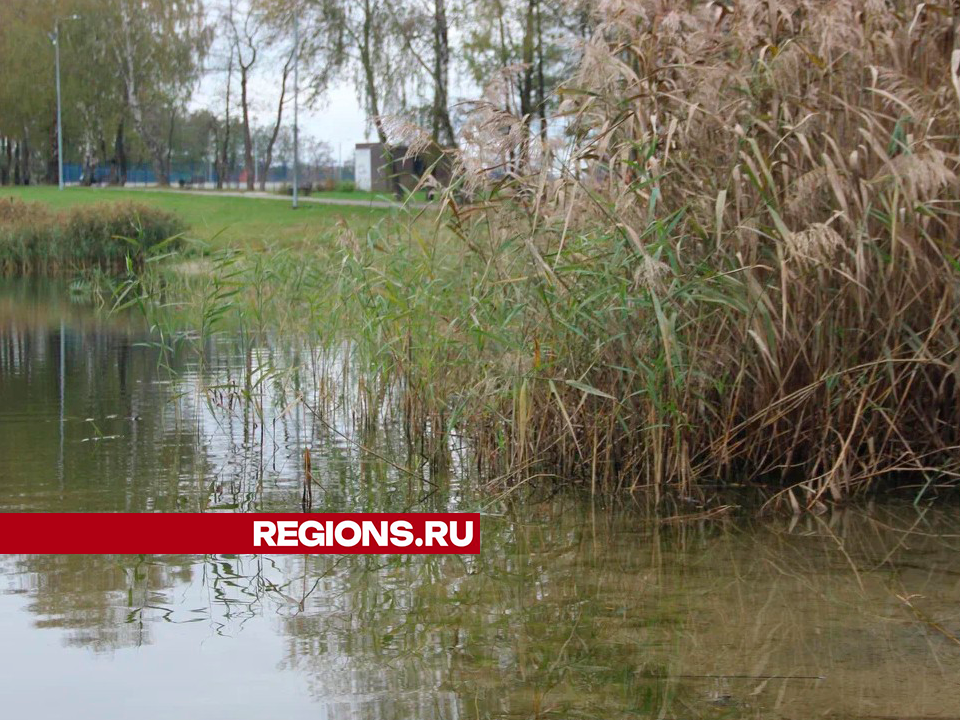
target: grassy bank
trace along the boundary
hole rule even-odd
[[[343,227],[359,232],[384,219],[395,215],[396,211],[362,207],[332,206],[304,203],[295,211],[280,200],[193,194],[174,191],[126,190],[70,187],[61,192],[55,187],[41,186],[19,187],[0,187],[0,199],[11,197],[25,201],[42,203],[52,209],[58,210],[107,202],[135,202],[174,214],[185,222],[189,237],[211,243],[213,247],[241,247],[254,250],[270,245],[309,245],[336,229]]]
[[[172,280],[207,328],[230,319],[249,328],[312,333],[323,343],[346,341],[364,374],[360,388],[368,421],[400,412],[414,447],[427,457],[453,430],[470,441],[484,476],[504,483],[551,480],[600,492],[630,491],[695,498],[732,483],[763,482],[782,505],[800,510],[894,485],[927,494],[960,478],[960,254],[956,172],[960,81],[951,80],[951,20],[911,3],[810,6],[795,2],[727,10],[715,5],[651,20],[643,4],[608,15],[561,94],[567,144],[562,150],[529,140],[522,119],[480,112],[472,145],[459,158],[459,194],[485,198],[474,206],[452,206],[450,227],[348,231],[307,258],[286,252],[245,261],[224,257],[208,277]],[[481,167],[509,168],[495,182]]]

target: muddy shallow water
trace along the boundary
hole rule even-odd
[[[468,454],[454,437],[440,459],[423,460],[388,421],[358,432],[353,372],[339,356],[274,338],[222,335],[161,347],[135,318],[99,316],[60,287],[39,283],[0,283],[0,511],[233,511],[301,509],[303,450],[310,448],[316,481],[313,510],[483,510],[483,552],[479,557],[433,556],[8,556],[0,558],[0,695],[4,717],[405,718],[960,718],[960,517],[955,507],[876,504],[806,518],[673,523],[655,519],[638,508],[604,508],[581,499],[528,497],[523,503],[499,502],[476,490]]]

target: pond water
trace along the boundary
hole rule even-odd
[[[186,718],[375,718],[431,720],[477,718],[959,718],[960,702],[960,517],[955,506],[869,505],[808,517],[674,522],[628,507],[605,508],[588,500],[527,494],[519,503],[478,491],[468,453],[455,437],[430,454],[408,445],[394,422],[357,423],[356,377],[340,356],[271,337],[217,336],[166,349],[135,319],[101,316],[56,285],[34,282],[0,283],[0,512],[300,510],[303,503],[303,450],[310,449],[315,480],[313,510],[482,510],[482,554],[478,556],[0,556],[0,700],[3,717]]]

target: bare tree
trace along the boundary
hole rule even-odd
[[[223,189],[224,179],[229,174],[229,157],[231,122],[230,113],[230,100],[233,72],[234,53],[231,45],[227,62],[224,113],[224,119],[222,123],[214,122],[212,129],[214,140],[215,167],[217,176],[216,183],[216,189]]]
[[[246,186],[249,191],[255,188],[255,172],[250,111],[250,102],[248,90],[249,82],[260,51],[262,24],[261,14],[250,4],[246,4],[240,12],[243,21],[238,24],[234,5],[231,3],[227,21],[230,32],[233,51],[236,56],[240,87],[240,101],[244,147],[244,165],[246,177]]]
[[[289,28],[294,12],[300,17],[303,59],[309,64],[311,70],[308,82],[312,98],[320,97],[332,76],[343,73],[354,81],[362,106],[384,149],[389,174],[395,178],[386,116],[406,110],[408,81],[417,74],[413,67],[416,63],[402,38],[398,36],[390,7],[382,0],[263,0],[269,8],[272,21],[276,26]],[[400,192],[399,182],[394,181],[395,191]]]
[[[272,161],[274,148],[281,129],[287,84],[295,57],[296,48],[287,58],[283,66],[281,74],[280,93],[277,105],[276,118],[266,144],[263,169],[260,178],[260,191],[265,190],[267,177]]]

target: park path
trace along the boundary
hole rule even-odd
[[[289,196],[259,191],[202,190],[150,187],[101,187],[103,191],[118,190],[148,192],[157,192],[203,196],[231,197],[282,201],[289,204],[293,199]],[[434,205],[430,203],[410,201],[402,204],[395,201],[366,199],[324,198],[311,195],[299,197],[297,202],[336,206],[345,206],[388,209],[404,207],[410,209],[426,209]]]

